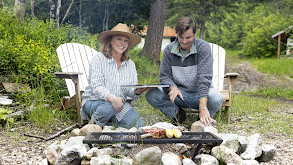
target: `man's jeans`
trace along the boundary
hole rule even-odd
[[[173,118],[171,119],[175,118],[177,113],[178,113],[179,107],[186,108],[188,108],[189,104],[191,107],[195,109],[199,109],[199,99],[198,94],[197,92],[193,93],[189,93],[179,88],[183,96],[184,100],[188,105],[187,106],[179,97],[179,96],[175,98],[175,104],[172,104],[167,93],[169,90],[165,92],[160,88],[154,88],[156,89],[149,90],[146,94],[145,96],[147,101],[153,106],[159,109],[162,113],[168,117]],[[209,89],[208,94],[208,98],[207,107],[211,116],[212,118],[221,107],[222,105],[223,97],[221,93],[215,88],[212,85]]]
[[[143,125],[143,121],[139,114],[132,108],[126,113],[122,119],[123,120],[118,121],[115,116],[117,113],[110,102],[101,100],[87,100],[82,109],[90,118],[93,117],[95,123],[103,127],[109,122],[112,122],[113,125],[119,127],[131,128],[134,127],[142,127]]]

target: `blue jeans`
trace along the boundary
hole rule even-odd
[[[123,120],[118,121],[115,116],[117,113],[110,102],[101,100],[89,100],[83,105],[82,109],[90,118],[93,117],[94,122],[102,127],[104,127],[108,122],[112,122],[114,126],[129,128],[136,127],[142,127],[143,125],[143,121],[139,114],[132,108],[126,113],[122,119]]]
[[[175,98],[175,104],[172,104],[169,98],[168,94],[169,90],[164,90],[157,88],[150,90],[145,95],[147,101],[153,106],[159,109],[162,113],[168,117],[173,118],[171,119],[175,118],[177,113],[178,113],[179,107],[185,108],[189,108],[188,106],[189,104],[192,108],[197,109],[199,108],[199,99],[198,94],[197,92],[193,93],[191,93],[187,92],[180,88],[179,89],[181,92],[183,96],[184,100],[188,105],[185,104],[182,100],[178,97]],[[222,105],[223,97],[221,93],[215,88],[212,85],[209,89],[208,94],[208,98],[207,107],[209,111],[211,117],[213,117],[216,113],[220,109]]]

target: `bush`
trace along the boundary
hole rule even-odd
[[[61,85],[56,83],[65,83],[62,81],[56,81],[55,77],[52,73],[56,71],[61,71],[58,58],[56,52],[56,48],[63,43],[73,42],[85,44],[97,50],[99,46],[95,35],[93,36],[89,33],[77,27],[67,24],[62,27],[58,30],[47,22],[37,20],[33,21],[27,18],[20,24],[17,19],[13,14],[12,11],[4,7],[0,12],[0,72],[6,76],[10,76],[12,73],[22,77],[12,79],[15,82],[20,82],[27,81],[31,87],[33,86],[31,78],[34,78],[34,81],[40,81],[41,79],[45,89],[49,89],[57,91],[58,88],[53,88]]]

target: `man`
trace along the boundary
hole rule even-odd
[[[220,92],[212,86],[213,66],[213,57],[211,53],[211,48],[208,42],[201,39],[195,38],[196,32],[196,25],[193,19],[189,17],[183,17],[177,23],[175,29],[176,30],[177,38],[174,42],[168,44],[164,51],[160,67],[160,74],[159,78],[161,83],[170,85],[170,88],[158,89],[160,88],[153,89],[147,92],[146,97],[147,101],[153,106],[161,110],[162,113],[171,118],[174,124],[181,123],[186,119],[186,115],[184,111],[181,107],[186,108],[191,107],[199,110],[199,118],[202,123],[206,125],[210,125],[212,121],[212,118],[221,107],[223,98]]]

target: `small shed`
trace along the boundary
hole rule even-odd
[[[162,40],[161,51],[165,51],[164,50],[167,45],[175,40],[177,36],[176,32],[174,28],[169,27],[165,26],[167,27],[164,27],[163,38]],[[145,38],[142,38],[141,43],[137,46],[141,48],[143,47],[145,42]],[[147,25],[141,33],[141,34],[145,36],[146,34],[147,36]]]
[[[288,54],[288,56],[293,54],[293,37],[292,39],[293,26],[291,26],[286,29],[279,32],[273,35],[272,34],[272,38],[278,39],[278,47],[277,58],[280,58],[280,48],[281,42],[286,43],[287,43],[286,54],[287,56]]]

